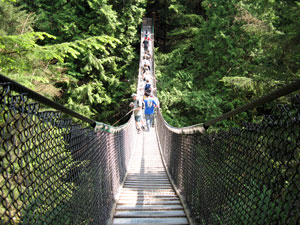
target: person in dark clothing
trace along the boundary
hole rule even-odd
[[[144,70],[146,71],[150,71],[151,67],[150,69],[150,63],[146,61],[144,64]]]
[[[149,51],[150,50],[146,51],[144,56],[146,60],[152,61],[151,60],[151,55]]]
[[[144,90],[145,88],[145,92],[148,92],[146,91],[151,90],[151,85],[149,80],[146,80],[146,84]]]
[[[143,40],[144,49],[145,53],[148,49],[149,45],[149,42],[146,37],[144,41]]]

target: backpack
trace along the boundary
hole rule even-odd
[[[145,104],[143,100],[142,103],[142,109],[145,109]],[[137,104],[139,105],[139,100],[137,100]]]
[[[147,83],[145,86],[145,90],[147,90],[151,88],[151,84]]]
[[[146,39],[145,38],[144,42],[143,42],[145,47],[148,47],[149,43],[150,42]]]

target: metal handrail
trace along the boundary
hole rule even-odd
[[[300,90],[300,80],[297,80],[293,82],[284,86],[284,87],[278,89],[260,98],[226,113],[206,122],[190,126],[180,128],[174,127],[170,125],[164,120],[165,121],[165,125],[171,130],[176,133],[183,133],[187,134],[196,132],[204,132],[204,130],[206,130],[211,126],[221,121],[226,120],[236,115],[246,111],[250,110],[279,98],[287,95],[298,90]]]
[[[96,123],[97,122],[84,116],[74,111],[67,108],[60,104],[55,102],[44,96],[20,84],[1,74],[0,75],[0,83],[9,83],[9,87],[14,91],[15,91],[19,93],[26,93],[28,97],[32,99],[42,103],[45,105],[60,111],[78,119],[84,122],[88,123],[94,127]]]
[[[96,130],[94,131],[101,130],[112,133],[117,132],[129,125],[133,117],[131,117],[131,118],[127,123],[117,127],[111,126],[111,125],[96,121],[82,115],[60,104],[55,102],[44,96],[32,90],[5,76],[1,74],[0,75],[0,83],[8,83],[10,89],[19,93],[26,93],[26,95],[30,98],[39,102],[47,106],[62,112],[66,114],[76,118],[91,125]]]
[[[216,123],[227,119],[241,113],[255,108],[259,106],[270,102],[283,96],[287,95],[300,89],[300,80],[295,81],[295,82],[288,84],[283,87],[276,90],[262,97],[247,104],[237,108],[220,116],[213,119],[204,123],[203,125],[206,129],[210,126],[216,124]]]

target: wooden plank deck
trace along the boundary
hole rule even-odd
[[[136,149],[129,169],[128,174],[119,198],[115,212],[113,223],[114,225],[137,224],[153,224],[162,225],[189,224],[182,205],[174,190],[163,165],[160,154],[156,134],[153,127],[149,132],[142,132],[138,136]]]

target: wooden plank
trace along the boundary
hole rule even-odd
[[[150,182],[157,183],[161,182],[163,183],[167,183],[171,184],[169,180],[165,178],[151,179],[140,179],[136,178],[138,179],[126,179],[125,183],[152,183]]]
[[[153,180],[158,180],[156,181],[161,180],[168,180],[168,179],[167,175],[163,175],[165,176],[158,176],[152,177],[154,176],[150,177],[151,176],[146,177],[146,176],[141,177],[135,176],[133,177],[129,177],[125,180],[128,181],[137,180],[141,181],[146,180],[146,181]]]
[[[153,184],[151,183],[155,184],[160,183],[164,183],[171,184],[169,180],[165,179],[166,180],[154,180],[156,179],[149,180],[151,179],[145,180],[128,180],[126,179],[125,183],[136,183]]]
[[[149,178],[147,179],[152,178],[159,178],[163,177],[164,178],[168,178],[167,173],[165,172],[163,173],[159,173],[155,174],[151,173],[152,174],[148,173],[143,173],[145,174],[137,173],[130,173],[128,174],[128,178]]]
[[[133,201],[151,201],[149,200],[154,201],[170,201],[179,200],[178,196],[174,195],[172,196],[124,196],[120,197],[120,199],[118,200],[124,201],[128,200]]]
[[[157,172],[158,173],[163,174],[166,172],[162,169],[158,169],[146,168],[138,168],[136,169],[130,169],[130,171],[132,174],[137,173],[141,175],[153,175],[153,173]],[[152,174],[148,174],[149,173],[150,173]]]
[[[148,189],[130,188],[126,188],[126,190],[124,190],[121,192],[121,196],[123,194],[143,195],[176,195],[176,193],[172,190],[174,189]]]
[[[125,185],[130,186],[169,186],[173,187],[170,185],[172,184],[167,181],[162,182],[160,181],[161,182],[157,181],[153,182],[145,181],[147,182],[143,181],[145,182],[141,181],[137,181],[133,182],[125,182],[124,186]]]
[[[171,199],[178,198],[178,197],[175,193],[169,194],[161,193],[155,194],[139,193],[137,194],[122,194],[120,195],[120,199],[125,198],[149,198],[156,199],[165,198],[165,199],[169,198]]]
[[[136,173],[130,171],[129,174],[129,175],[138,176],[155,176],[166,175],[168,174],[164,171],[154,172],[149,172],[144,174]]]
[[[164,167],[162,161],[159,161],[162,159],[152,160],[152,161],[141,159],[140,157],[138,158],[137,158],[132,159],[140,162],[133,164],[131,164],[129,168],[131,169],[138,168],[138,169],[142,168],[146,169],[144,168],[151,168],[156,169],[154,168],[160,169],[164,169]],[[139,161],[143,160],[144,162],[142,163]]]
[[[137,168],[133,169],[130,169],[131,173],[136,173],[143,174],[147,175],[148,172],[152,172],[150,173],[157,172],[162,173],[166,172],[162,169],[154,168],[155,169],[149,168]]]
[[[116,210],[119,211],[126,211],[124,210],[133,211],[149,210],[153,211],[162,210],[160,211],[169,210],[181,210],[184,208],[180,205],[130,205],[117,205],[117,206]]]
[[[178,199],[177,196],[176,197],[172,197],[158,198],[154,198],[150,197],[140,198],[126,197],[120,198],[119,202],[124,202],[122,203],[128,202],[129,205],[132,202],[136,203],[135,204],[146,202],[152,202],[154,204],[156,202],[166,202],[175,201],[179,201],[179,197]]]
[[[147,187],[152,186],[156,186],[154,187],[160,186],[164,187],[168,186],[172,188],[171,184],[168,182],[127,182],[123,185],[130,186],[128,187],[133,186],[137,186],[141,187],[145,186]]]
[[[126,185],[123,187],[129,190],[134,190],[138,192],[145,191],[163,191],[161,192],[168,191],[166,192],[171,191],[172,191],[172,186],[168,185],[167,186],[159,185],[161,186],[155,185],[151,185],[153,186],[147,185],[149,186],[132,185]]]
[[[169,177],[163,176],[159,177],[129,177],[125,180],[128,181],[169,181],[168,178]]]
[[[115,216],[115,218],[119,218],[123,217],[127,218],[138,217],[185,217],[185,214],[183,210],[162,211],[152,211],[148,210],[150,211],[116,211]]]
[[[118,201],[118,205],[157,205],[169,205],[180,204],[182,203],[178,200],[180,199],[148,199],[144,200],[130,199],[126,199],[122,200],[122,199]]]
[[[161,173],[165,172],[163,167],[153,167],[149,166],[145,167],[137,166],[139,167],[131,168],[130,167],[130,172],[133,173],[135,173],[135,171],[139,171],[137,172],[144,171],[150,172],[152,173],[157,172],[161,172]]]
[[[156,181],[156,182],[160,181],[164,182],[162,181],[166,181],[170,182],[168,178],[164,176],[159,176],[161,177],[128,177],[128,179],[126,179],[126,183],[127,182],[133,181],[131,182],[138,181],[142,182],[147,181],[149,182],[154,181],[152,182]]]
[[[178,218],[115,218],[113,222],[113,225],[130,225],[134,224],[145,225],[149,225],[153,224],[158,225],[184,225],[188,224],[188,222],[186,218],[182,218],[180,217]]]
[[[177,200],[179,199],[177,195],[123,195],[118,199],[123,200],[130,200],[128,199],[134,200],[143,201],[143,200],[156,199],[163,201],[164,200],[171,200],[175,199]]]
[[[167,181],[152,181],[154,182],[148,181],[127,181],[126,180],[125,185],[127,184],[128,185],[142,185],[142,186],[144,185],[149,186],[154,185],[152,186],[162,185],[164,186],[169,185],[170,187],[171,183]]]
[[[171,184],[169,180],[128,180],[124,182],[126,183],[124,184]]]
[[[166,173],[162,173],[154,175],[152,174],[147,174],[135,173],[133,174],[128,174],[128,179],[132,178],[136,178],[134,179],[138,178],[141,179],[139,178],[146,179],[159,179],[161,178],[168,179],[168,177]]]
[[[143,169],[147,168],[160,169],[164,169],[164,167],[161,161],[159,163],[158,160],[162,160],[160,159],[159,159],[156,161],[148,161],[148,160],[142,163],[141,162],[133,164],[131,164],[129,168],[131,169],[138,168],[136,169],[145,168]],[[141,158],[135,158],[132,160],[141,161]],[[143,161],[145,160],[143,159],[142,159]]]
[[[175,192],[174,191],[170,192],[153,192],[153,190],[148,191],[146,190],[145,190],[141,192],[136,191],[132,192],[134,191],[121,192],[120,197],[125,196],[135,196],[139,197],[148,196],[157,197],[161,196],[164,197],[168,196],[172,197],[177,196]]]
[[[148,185],[124,185],[124,188],[133,189],[138,189],[140,192],[140,190],[142,191],[146,189],[148,189],[159,190],[157,189],[166,190],[164,189],[172,190],[172,186],[170,185],[150,185],[152,186]]]
[[[173,192],[175,191],[171,188],[167,188],[169,189],[158,189],[148,190],[148,192],[157,192],[155,193],[160,192]],[[138,191],[142,189],[136,188],[130,188],[124,187],[122,190],[122,192],[131,191],[131,192],[134,191]]]

